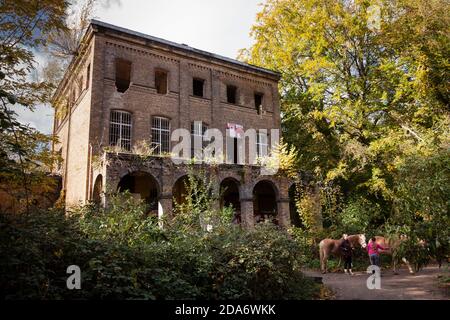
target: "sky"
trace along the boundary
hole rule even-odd
[[[250,47],[253,42],[249,35],[250,30],[256,19],[256,14],[261,8],[260,4],[263,0],[120,0],[111,1],[109,6],[97,6],[94,18],[106,22],[122,27],[179,43],[183,43],[195,48],[232,58],[236,58],[240,49]],[[24,109],[17,110],[19,120],[45,133],[51,133],[53,122],[53,109],[49,106],[41,106],[34,112]]]

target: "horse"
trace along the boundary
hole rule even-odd
[[[319,250],[321,269],[322,273],[327,273],[327,261],[330,255],[333,255],[340,258],[341,257],[340,246],[345,239],[342,238],[338,240],[330,239],[323,239],[319,244]],[[367,247],[366,246],[366,238],[364,234],[358,234],[354,235],[349,235],[347,239],[348,239],[352,247],[359,245],[363,248]]]
[[[382,247],[388,250],[381,250],[380,254],[390,255],[392,257],[393,269],[394,274],[398,274],[396,267],[397,267],[397,252],[400,246],[403,242],[407,240],[407,236],[403,235],[393,238],[386,238],[382,236],[375,236],[376,242],[378,244]],[[409,261],[404,257],[402,257],[402,261],[406,264],[409,270],[410,274],[415,274],[415,272],[411,266]],[[419,244],[425,247],[425,242],[420,239]]]

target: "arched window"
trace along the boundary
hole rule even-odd
[[[131,131],[132,127],[131,118],[131,113],[125,111],[117,110],[112,110],[110,116],[110,121],[109,140],[111,146],[119,146],[127,151],[131,151]]]
[[[152,120],[151,132],[152,136],[152,145],[155,149],[156,154],[168,153],[170,150],[170,120],[166,118],[162,117],[153,117]]]
[[[200,121],[193,121],[195,122],[191,122],[191,158],[199,159],[203,159],[203,151],[204,149],[207,145],[207,141],[204,141],[204,137],[205,133],[208,128],[208,126]]]

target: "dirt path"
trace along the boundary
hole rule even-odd
[[[335,298],[341,300],[421,300],[425,299],[430,300],[450,300],[449,292],[443,289],[438,287],[438,275],[448,272],[442,267],[440,271],[437,266],[430,266],[420,271],[415,275],[410,275],[407,269],[403,268],[399,270],[399,274],[395,275],[389,270],[382,272],[381,285],[381,289],[377,289],[369,290],[366,285],[366,281],[370,274],[359,272],[355,272],[353,276],[342,273],[328,273],[323,275],[318,271],[308,270],[304,270],[305,274],[310,276],[321,277],[324,284],[333,290],[336,294]]]

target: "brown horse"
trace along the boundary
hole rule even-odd
[[[340,258],[341,257],[340,246],[345,239],[342,238],[338,240],[330,239],[323,239],[319,244],[319,249],[321,268],[322,273],[327,273],[327,262],[330,255],[333,255]],[[358,234],[354,235],[348,235],[348,239],[352,247],[359,245],[363,248],[367,247],[366,246],[366,239],[364,234]]]
[[[380,255],[384,254],[392,256],[392,260],[393,266],[392,264],[394,274],[398,274],[397,271],[397,266],[398,250],[402,242],[406,241],[407,239],[406,235],[401,235],[401,236],[389,238],[386,238],[382,236],[376,236],[376,243],[382,247],[387,249],[380,252]],[[402,257],[402,261],[406,264],[411,274],[415,273],[408,260],[404,257]],[[420,245],[425,246],[425,242],[421,239],[419,242]]]

